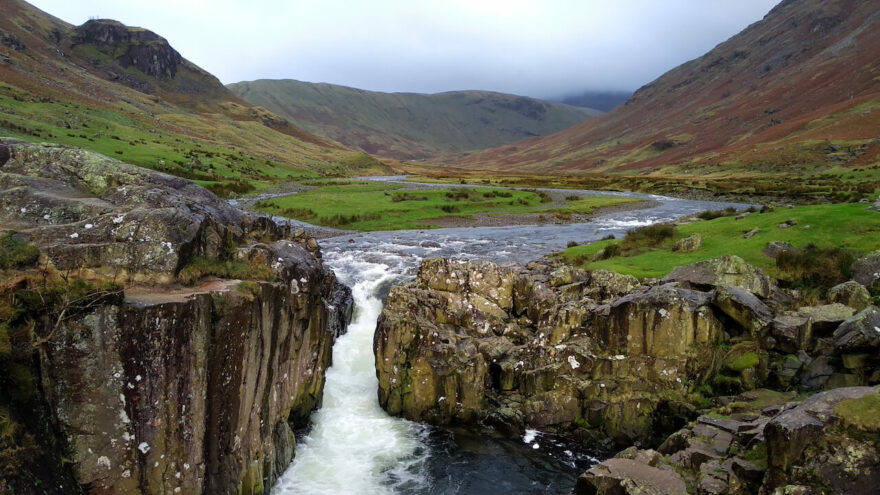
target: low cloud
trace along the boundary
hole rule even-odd
[[[314,1],[172,0],[130,1],[106,0],[34,0],[36,6],[77,25],[94,16],[116,19],[130,25],[145,27],[165,36],[183,55],[219,77],[225,83],[264,78],[326,82],[379,91],[437,92],[464,89],[483,89],[540,97],[552,97],[592,90],[634,90],[683,62],[699,56],[764,16],[776,4],[776,0],[622,0],[615,2],[575,0],[420,0],[389,0],[385,1],[339,0]]]

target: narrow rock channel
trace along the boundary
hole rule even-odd
[[[583,242],[613,234],[619,236],[632,227],[670,220],[707,209],[718,209],[728,204],[650,197],[661,203],[654,208],[613,213],[586,224],[380,232],[339,236],[322,241],[325,261],[341,281],[352,287],[357,308],[347,334],[339,338],[334,346],[332,367],[328,369],[323,405],[312,417],[311,430],[297,441],[296,459],[272,490],[274,494],[389,493],[569,493],[577,476],[596,461],[588,448],[571,444],[533,430],[521,439],[502,438],[487,432],[473,432],[425,426],[387,415],[379,406],[372,342],[378,316],[390,286],[412,280],[422,259],[432,257],[503,262],[527,262],[554,251],[562,250],[569,241]]]

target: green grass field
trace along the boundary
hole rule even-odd
[[[774,260],[761,252],[769,241],[789,242],[798,249],[811,244],[827,248],[836,247],[864,253],[880,249],[880,213],[869,209],[867,204],[836,204],[831,205],[804,206],[793,208],[780,208],[768,213],[754,213],[742,220],[726,217],[679,226],[675,237],[652,249],[646,248],[634,256],[617,257],[595,262],[590,261],[597,252],[621,240],[608,240],[570,248],[561,254],[566,261],[584,266],[588,269],[607,269],[640,277],[663,277],[676,267],[727,255],[737,255],[774,276],[777,274]],[[702,248],[692,253],[678,253],[671,250],[675,240],[700,233],[703,243]],[[778,225],[790,219],[797,219],[797,225],[781,230]],[[760,229],[759,234],[744,240],[744,234],[756,228]]]
[[[313,190],[288,196],[257,202],[256,207],[259,211],[289,217],[323,226],[365,231],[431,228],[430,220],[443,217],[468,217],[477,213],[504,214],[541,213],[565,216],[573,213],[588,214],[600,207],[629,203],[637,201],[629,198],[609,197],[594,197],[568,201],[567,206],[562,208],[547,208],[548,199],[537,192],[480,188],[456,189],[404,190],[402,185],[371,182],[352,182],[336,183],[316,181],[309,183],[318,186]]]

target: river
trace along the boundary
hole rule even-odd
[[[619,237],[633,227],[667,221],[704,210],[746,205],[685,200],[648,195],[617,193],[659,201],[655,208],[613,213],[582,224],[376,232],[332,237],[321,241],[325,261],[342,282],[352,287],[357,310],[346,334],[338,339],[333,349],[333,365],[328,369],[322,407],[312,415],[310,430],[297,438],[296,459],[271,490],[274,495],[303,494],[496,494],[569,494],[578,475],[598,461],[589,447],[569,444],[542,432],[528,431],[520,439],[503,438],[487,430],[478,432],[421,425],[387,415],[378,404],[372,340],[382,302],[391,286],[413,280],[422,258],[443,257],[466,260],[483,259],[498,263],[531,261],[546,254],[563,250],[570,241],[581,243],[612,235]],[[606,194],[580,190],[581,195]]]

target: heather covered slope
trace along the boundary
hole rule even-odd
[[[231,94],[215,77],[188,61],[162,37],[145,29],[128,27],[111,20],[92,20],[80,26],[72,26],[20,0],[0,0],[0,127],[0,134],[30,141],[47,141],[88,149],[135,164],[197,180],[222,192],[231,188],[242,190],[300,176],[360,174],[386,170],[383,165],[347,148],[299,129],[266,109],[249,105]]]
[[[875,1],[843,0],[784,0],[764,18],[700,58],[681,65],[637,91],[627,103],[602,116],[559,133],[461,157],[451,165],[499,171],[574,174],[589,172],[691,174],[727,174],[841,172],[876,165],[880,159],[880,32],[880,4]]]
[[[318,84],[289,80],[259,80],[228,85],[231,91],[252,104],[264,106],[306,130],[374,155],[402,159],[416,159],[437,156],[444,153],[483,149],[515,142],[530,137],[546,135],[568,128],[600,113],[598,111],[505,94],[480,91],[460,91],[435,94],[381,93],[328,84]]]

